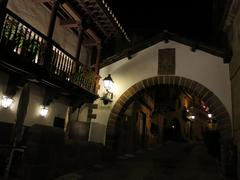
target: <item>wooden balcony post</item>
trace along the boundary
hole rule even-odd
[[[82,21],[79,26],[78,33],[78,41],[76,53],[75,57],[78,61],[80,57],[81,48],[83,39],[83,30]]]
[[[52,55],[52,41],[53,33],[55,28],[55,24],[57,16],[57,12],[60,5],[60,4],[64,2],[64,1],[57,0],[53,0],[53,4],[51,14],[48,28],[47,37],[48,37],[46,45],[46,52],[44,62],[44,66],[48,67],[50,63]]]
[[[100,60],[101,50],[101,46],[99,43],[97,46],[97,54],[95,66],[95,73],[98,74],[99,74]]]
[[[8,0],[0,0],[0,34],[1,32],[4,24],[6,13],[6,9],[8,2]]]
[[[49,23],[47,37],[50,39],[52,39],[53,34],[55,26],[56,16],[57,18],[57,12],[60,5],[60,1],[58,0],[53,0],[53,5],[51,13],[50,21]]]

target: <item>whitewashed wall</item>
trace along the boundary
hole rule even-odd
[[[116,101],[125,91],[136,83],[144,79],[157,76],[158,70],[158,50],[166,48],[176,48],[176,76],[184,77],[196,81],[206,87],[214,93],[222,102],[225,106],[231,116],[232,111],[231,108],[231,94],[229,72],[229,64],[224,64],[222,58],[217,57],[199,50],[192,52],[189,47],[173,41],[169,41],[168,43],[161,42],[143,50],[133,55],[133,58],[129,60],[126,58],[120,60],[108,66],[101,69],[100,74],[102,78],[106,77],[110,73],[114,81],[115,86],[113,91],[114,95],[114,103],[113,101],[112,106]],[[90,139],[93,141],[105,143],[105,138],[106,128],[110,112],[112,107],[107,108],[102,106],[99,100],[95,103],[99,103],[100,107],[95,113],[97,113],[97,119],[93,121],[93,125],[91,132]],[[99,90],[100,96],[103,92],[103,88]],[[103,130],[99,132],[98,126]]]
[[[56,117],[65,118],[67,107],[66,103],[65,103],[64,99],[59,98],[59,99],[53,101],[48,108],[49,108],[48,114],[45,119],[39,115],[40,108],[43,102],[43,98],[45,93],[45,89],[38,86],[34,84],[30,84],[30,94],[28,107],[24,125],[29,126],[30,126],[37,123],[37,124],[41,124],[51,126],[53,126],[54,118]],[[14,102],[12,106],[11,107],[6,109],[2,107],[0,107],[0,121],[10,123],[15,123],[16,119],[16,114],[18,105],[19,97],[21,92],[21,88],[13,98]],[[6,80],[8,79],[8,75],[2,72],[0,72],[0,98],[5,92],[7,83]],[[4,77],[6,78],[1,78]]]

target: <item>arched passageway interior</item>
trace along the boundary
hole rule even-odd
[[[231,153],[229,147],[231,144],[231,127],[229,114],[219,99],[207,88],[196,82],[185,78],[173,76],[159,76],[141,81],[130,88],[120,97],[114,106],[110,115],[107,130],[106,141],[106,145],[117,151],[120,154],[125,154],[132,153],[142,148],[148,148],[169,141],[173,141],[186,142],[191,141],[204,142],[208,149],[209,153],[219,159],[223,165],[224,169],[232,169],[226,166],[226,164],[231,164],[228,157]]]
[[[129,153],[137,150],[143,148],[151,147],[168,141],[180,141],[184,142],[191,141],[199,141],[206,142],[206,144],[209,148],[209,152],[213,152],[219,156],[220,146],[220,131],[216,115],[212,113],[209,107],[198,97],[191,94],[180,87],[176,87],[168,85],[154,85],[156,86],[147,87],[131,97],[125,110],[121,114],[117,122],[116,137],[116,143],[115,145],[120,154],[125,153]]]

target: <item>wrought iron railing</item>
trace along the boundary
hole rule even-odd
[[[50,72],[49,73],[63,80],[68,81],[96,95],[96,88],[98,77],[93,70],[86,67],[78,61],[70,54],[54,41],[50,40],[43,34],[27,23],[12,12],[7,9],[4,25],[1,31],[0,42],[0,48],[4,49],[9,53],[13,53],[19,56],[23,57],[24,60],[30,63],[36,64],[40,66],[51,67],[46,69]],[[52,45],[50,52],[51,56],[46,56],[47,50],[47,43]]]

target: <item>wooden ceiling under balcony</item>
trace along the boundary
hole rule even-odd
[[[117,20],[113,13],[105,3],[104,1],[96,0],[65,0],[60,9],[59,10],[58,14],[62,20],[62,25],[75,30],[77,31],[77,29],[81,23],[86,26],[93,30],[102,40],[112,38],[123,38],[128,39],[126,33],[120,24]],[[42,3],[50,9],[52,6],[52,1],[50,0],[33,0],[33,1],[38,3]]]

